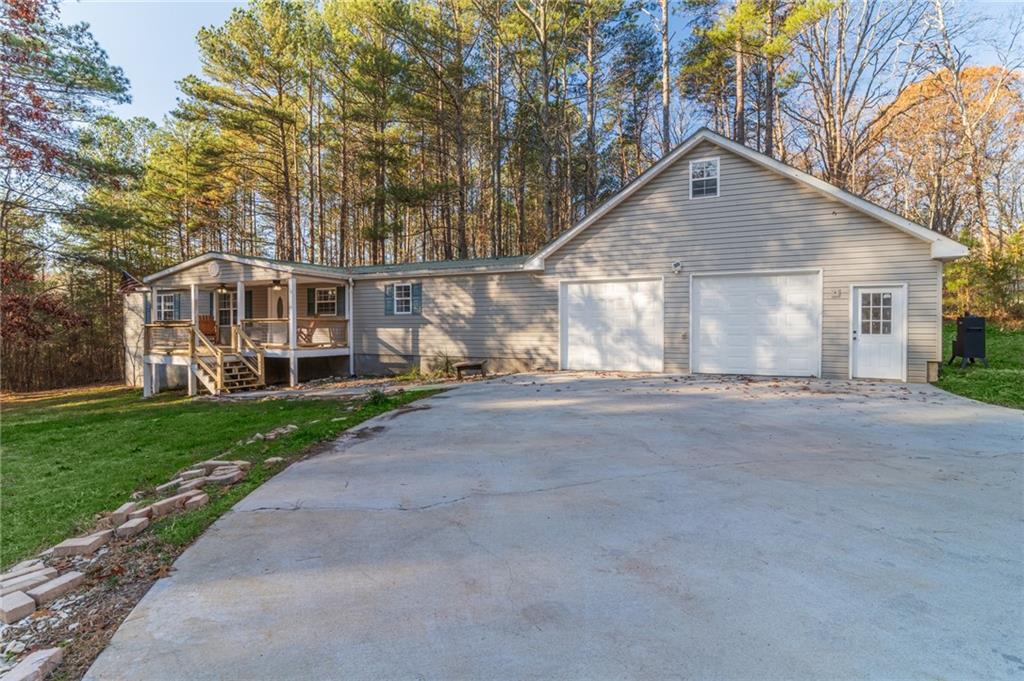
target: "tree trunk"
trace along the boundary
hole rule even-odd
[[[662,58],[661,62],[662,76],[661,90],[662,108],[662,154],[667,155],[671,149],[670,110],[670,57],[669,32],[669,13],[668,0],[660,0],[661,12],[661,36]]]
[[[746,121],[745,116],[744,57],[741,38],[737,35],[734,48],[735,56],[735,102],[733,139],[740,144],[745,143]]]

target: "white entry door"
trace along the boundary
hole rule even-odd
[[[905,299],[903,286],[884,286],[880,287],[854,287],[851,348],[852,374],[853,378],[887,379],[905,380]]]
[[[695,373],[767,375],[774,376],[814,376],[820,373],[821,343],[820,339],[822,290],[821,275],[817,272],[693,275],[691,293],[691,370]]]
[[[596,282],[567,282],[562,284],[562,367],[571,370],[605,370],[663,372],[663,293],[661,280],[629,280]]]

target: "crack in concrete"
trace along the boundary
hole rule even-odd
[[[768,460],[761,459],[676,466],[669,466],[646,473],[633,473],[521,490],[495,491],[486,492],[482,491],[473,492],[457,497],[415,506],[327,506],[309,505],[303,499],[291,504],[276,506],[264,506],[240,510],[235,512],[301,511],[388,512],[418,512],[455,504],[477,497],[494,497],[539,494],[624,480],[640,480],[655,476],[728,467],[743,467],[755,465],[770,466],[774,465],[818,463],[873,463],[885,466],[892,466],[892,457],[821,457],[813,458],[803,457]]]

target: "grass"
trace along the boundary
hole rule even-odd
[[[986,327],[986,353],[990,368],[985,368],[979,361],[963,370],[959,368],[959,358],[952,367],[943,364],[939,380],[936,385],[950,392],[984,402],[1024,409],[1024,330],[999,329],[990,324]],[[943,330],[944,340],[943,346],[944,362],[949,360],[952,340],[955,336],[956,323],[946,323]]]
[[[0,565],[6,566],[92,526],[98,513],[114,509],[129,499],[133,491],[149,489],[170,479],[175,471],[216,455],[255,462],[246,479],[225,492],[213,491],[209,505],[197,511],[173,516],[155,525],[157,536],[172,543],[189,543],[218,516],[279,469],[259,465],[268,457],[296,458],[313,445],[333,437],[360,422],[433,392],[410,391],[367,401],[289,400],[225,402],[189,399],[179,394],[165,394],[143,401],[138,390],[103,387],[4,398],[2,421],[2,463],[0,483]],[[291,423],[300,428],[277,439],[243,444],[252,436]]]

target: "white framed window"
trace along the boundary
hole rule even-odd
[[[718,197],[719,193],[719,157],[692,160],[689,164],[690,174],[690,198]]]
[[[237,296],[235,292],[228,293],[218,293],[218,324],[221,326],[231,326],[235,324],[237,319]]]
[[[155,315],[156,321],[171,321],[175,320],[175,293],[158,293],[157,295]]]
[[[407,283],[395,284],[394,291],[394,310],[396,315],[407,315],[412,314],[412,284]]]
[[[328,316],[337,316],[337,288],[317,288],[315,291],[315,312],[317,316],[325,315]]]

